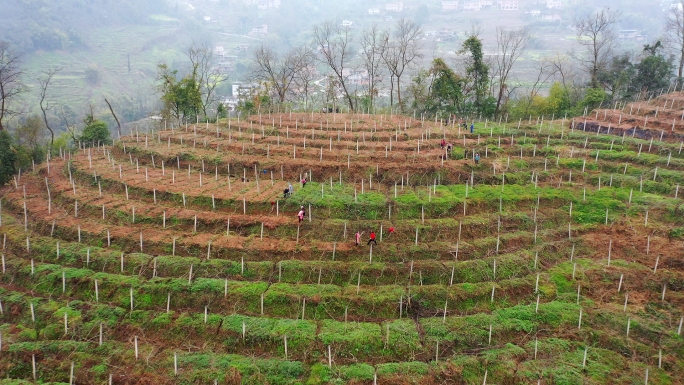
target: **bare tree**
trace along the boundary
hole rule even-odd
[[[341,27],[330,21],[314,27],[313,35],[320,54],[317,58],[322,63],[328,66],[334,74],[335,82],[337,86],[341,89],[351,111],[355,109],[354,102],[348,81],[348,73],[352,56],[352,37],[348,27]]]
[[[39,105],[42,112],[44,122],[46,127],[50,133],[51,137],[49,146],[48,151],[51,151],[54,141],[54,130],[50,126],[49,121],[47,115],[47,111],[51,110],[54,106],[52,104],[52,98],[48,96],[48,89],[53,78],[55,74],[61,70],[59,69],[53,69],[44,72],[42,77],[38,79],[39,84],[40,88],[40,98]]]
[[[294,83],[291,91],[296,97],[303,98],[305,111],[308,107],[308,103],[315,85],[314,81],[318,73],[313,63],[314,54],[309,50],[309,54],[306,58],[306,64],[294,79]]]
[[[559,80],[563,86],[563,87],[568,88],[575,76],[574,70],[570,62],[570,58],[566,55],[562,55],[558,53],[553,57],[548,60],[552,68],[552,71],[557,80]]]
[[[294,48],[280,56],[273,48],[263,45],[254,50],[254,63],[255,67],[252,73],[253,79],[265,82],[271,86],[276,93],[279,103],[284,103],[287,95],[290,91],[292,86],[296,86],[296,79],[301,76],[308,77],[304,73],[311,62],[311,51],[306,47]]]
[[[109,101],[106,98],[104,99],[109,108],[109,109],[115,120],[117,124],[118,128],[118,134],[119,140],[121,137],[121,126],[120,122],[113,109]]]
[[[527,114],[533,102],[535,97],[539,94],[539,92],[547,83],[554,75],[554,66],[551,60],[543,59],[538,62],[538,63],[535,69],[537,73],[536,78],[529,89],[529,94],[525,97],[527,97],[527,103],[524,114]]]
[[[227,78],[218,69],[214,67],[213,57],[213,53],[210,47],[194,44],[188,50],[187,55],[192,64],[193,74],[198,84],[201,96],[201,106],[204,117],[208,116],[207,110],[217,101],[216,88]]]
[[[526,48],[530,38],[530,34],[527,26],[517,30],[508,31],[498,26],[496,32],[497,47],[498,51],[495,57],[495,73],[498,80],[498,88],[495,114],[499,114],[501,106],[504,100],[508,86],[507,82],[511,71],[515,63],[523,53]]]
[[[75,129],[76,124],[74,121],[70,121],[69,118],[70,118],[68,112],[66,111],[64,106],[61,106],[59,110],[59,114],[58,114],[61,119],[63,124],[67,131],[70,135],[74,143],[78,142],[78,141],[76,137],[76,127]]]
[[[361,53],[364,68],[368,74],[367,92],[369,99],[369,110],[373,112],[374,100],[378,92],[378,87],[382,80],[382,70],[381,66],[383,61],[382,57],[384,52],[385,45],[382,40],[384,36],[375,23],[373,26],[363,31],[361,37],[362,48]]]
[[[588,71],[591,79],[590,84],[593,89],[599,87],[598,76],[599,72],[606,66],[610,59],[616,43],[616,38],[611,26],[616,23],[619,17],[619,13],[605,8],[596,13],[574,21],[574,26],[577,32],[578,42],[584,49],[585,55],[577,58],[580,62]]]
[[[404,106],[401,99],[401,79],[407,69],[413,66],[422,56],[420,50],[421,46],[419,38],[422,32],[420,26],[410,19],[401,18],[397,22],[394,32],[391,35],[385,34],[385,45],[383,48],[383,59],[393,79],[392,86],[396,80],[397,97],[397,101],[402,112],[404,111]]]
[[[20,56],[11,51],[9,43],[0,40],[0,131],[5,129],[3,122],[7,119],[19,113],[11,106],[25,89],[21,79],[25,73],[20,66]]]
[[[678,4],[680,7],[675,7],[670,10],[667,16],[666,27],[666,34],[665,38],[667,44],[672,50],[676,52],[679,59],[677,77],[678,75],[678,82],[681,82],[684,66],[684,10],[684,0],[679,0]]]

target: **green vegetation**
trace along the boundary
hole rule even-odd
[[[332,130],[320,129],[326,115],[297,114],[299,129],[293,130],[288,115],[242,119],[158,131],[154,137],[129,136],[114,145],[73,152],[70,160],[52,157],[50,174],[44,162],[2,191],[3,272],[0,276],[2,354],[0,370],[9,381],[31,381],[34,354],[38,381],[68,383],[72,361],[77,381],[94,383],[125,378],[163,383],[295,384],[398,383],[482,383],[485,375],[490,383],[642,383],[648,368],[650,384],[674,384],[681,372],[684,341],[680,332],[682,271],[675,252],[682,244],[681,194],[684,157],[678,153],[679,143],[591,133],[556,124],[514,127],[479,121],[463,147],[483,155],[478,166],[468,159],[440,158],[442,151],[436,138],[422,141],[420,155],[412,144],[429,133],[463,145],[463,134],[406,117],[405,137],[396,141],[395,122],[382,126],[386,117],[337,115]],[[306,172],[312,180],[285,199],[281,190]],[[395,151],[386,155],[381,134],[392,135]],[[299,225],[293,215],[303,204],[311,216]],[[369,230],[377,231],[377,246],[365,247]],[[292,156],[293,147],[306,137],[307,145]],[[353,245],[355,231],[363,232],[360,246]],[[24,201],[29,222],[24,230]]]

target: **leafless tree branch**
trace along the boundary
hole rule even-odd
[[[599,84],[598,79],[598,73],[607,65],[614,50],[616,42],[616,37],[612,29],[613,24],[617,22],[619,16],[618,12],[606,8],[594,14],[574,20],[574,26],[577,32],[578,43],[585,51],[583,56],[577,57],[577,60],[586,68],[590,75],[591,80],[590,84],[592,88],[597,88]]]
[[[12,52],[8,42],[0,41],[0,131],[5,130],[4,121],[18,113],[17,111],[13,109],[12,105],[25,90],[22,80],[24,72],[20,65],[20,56]]]

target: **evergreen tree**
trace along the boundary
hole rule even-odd
[[[12,146],[12,140],[10,135],[5,129],[0,132],[0,186],[2,186],[10,180],[16,171],[15,167],[16,155]]]
[[[482,41],[476,36],[471,36],[463,42],[462,49],[458,52],[461,54],[469,54],[466,64],[466,76],[473,80],[468,90],[474,92],[473,106],[476,112],[485,112],[485,108],[488,89],[489,77],[489,67],[485,62],[484,58]]]

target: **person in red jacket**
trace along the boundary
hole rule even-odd
[[[371,231],[369,236],[369,240],[367,244],[367,245],[371,245],[369,244],[373,243],[377,246],[376,235],[374,231]]]

